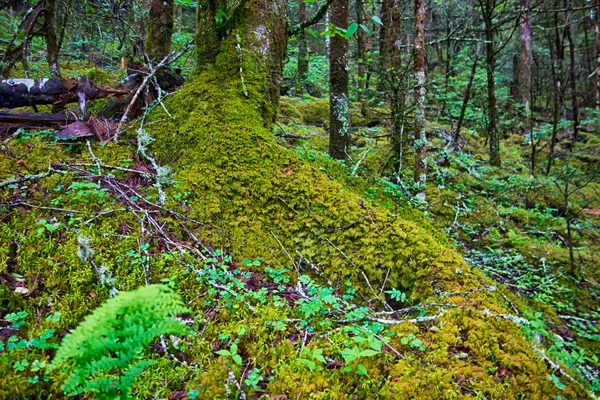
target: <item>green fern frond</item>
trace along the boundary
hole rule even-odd
[[[185,335],[190,333],[189,328],[172,316],[188,311],[181,298],[166,285],[148,285],[131,292],[121,292],[88,315],[78,327],[65,337],[50,367],[51,371],[65,364],[71,369],[71,373],[61,388],[71,397],[82,393],[93,393],[98,398],[128,398],[134,381],[152,361],[144,359],[144,352],[155,338],[162,335]]]

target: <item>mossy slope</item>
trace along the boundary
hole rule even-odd
[[[402,351],[399,356],[388,352],[364,362],[370,375],[359,379],[336,368],[310,372],[296,361],[303,348],[285,332],[274,332],[265,322],[294,317],[291,311],[267,304],[250,311],[221,308],[219,313],[201,304],[208,292],[188,275],[180,281],[181,292],[205,325],[201,335],[186,342],[186,362],[172,366],[166,357],[143,378],[135,391],[142,399],[160,392],[167,395],[184,387],[199,389],[204,399],[225,397],[228,368],[222,358],[214,357],[214,343],[223,332],[238,332],[241,326],[249,333],[240,342],[241,354],[255,364],[276,372],[266,387],[270,398],[376,398],[446,398],[468,397],[507,398],[586,398],[583,388],[563,379],[567,387],[560,391],[548,378],[550,373],[516,323],[501,317],[511,313],[507,292],[495,290],[483,276],[471,270],[464,261],[416,222],[399,218],[373,205],[277,145],[263,117],[269,108],[264,78],[248,60],[243,63],[245,96],[235,52],[220,57],[215,68],[201,74],[165,103],[173,118],[160,111],[152,114],[147,128],[156,141],[151,148],[160,165],[171,164],[178,187],[167,188],[167,208],[184,209],[187,216],[217,228],[198,228],[193,234],[206,244],[233,253],[234,262],[261,257],[265,266],[292,268],[290,258],[310,273],[318,269],[334,288],[347,280],[354,282],[369,299],[395,287],[408,293],[411,303],[447,303],[446,312],[430,323],[405,322],[392,327],[396,335],[389,345]],[[63,211],[34,208],[14,208],[2,221],[1,232],[6,239],[0,247],[0,259],[5,281],[10,273],[20,273],[36,293],[25,296],[2,291],[2,307],[11,312],[26,308],[31,315],[26,336],[33,337],[52,325],[40,318],[51,310],[63,312],[60,332],[72,327],[109,295],[106,288],[99,284],[93,270],[77,257],[77,235],[91,237],[97,255],[96,263],[110,266],[122,291],[183,273],[168,257],[153,261],[150,278],[127,251],[137,247],[141,228],[129,212],[98,216],[97,202],[86,202],[66,194],[60,207],[76,211],[59,220],[66,226],[76,218],[95,220],[79,229],[35,234],[39,220]],[[1,165],[2,180],[16,172],[32,174],[46,170],[49,163],[77,160],[88,148],[75,146],[71,155],[35,145],[10,144]],[[41,392],[13,369],[14,358],[0,367],[3,377],[1,393],[17,398],[47,397],[47,390],[60,394],[57,383]],[[73,176],[57,175],[26,188],[28,195],[49,208]],[[333,356],[339,353],[349,336],[333,326],[330,332],[322,332],[309,344]],[[117,165],[121,159],[136,159],[134,147],[125,140],[120,145],[94,146],[94,153],[105,162]],[[425,344],[425,350],[415,351],[401,342],[399,337],[413,333]],[[2,199],[11,200],[19,193],[3,188]],[[189,192],[185,206],[176,194]],[[30,149],[29,161],[21,161]]]

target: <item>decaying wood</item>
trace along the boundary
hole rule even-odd
[[[85,101],[94,99],[125,95],[131,92],[127,89],[116,89],[89,81],[85,76],[78,79],[46,78],[42,79],[9,79],[0,81],[0,108],[14,108],[37,105],[61,105],[72,103],[79,102],[83,113],[85,114]]]
[[[61,114],[38,113],[24,112],[16,113],[6,112],[0,112],[0,124],[24,124],[28,126],[47,127],[65,125],[75,121],[79,118],[74,113]]]

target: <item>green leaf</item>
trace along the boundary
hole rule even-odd
[[[215,353],[223,356],[232,356],[232,353],[228,350],[222,349],[224,350],[220,350]]]
[[[236,364],[241,365],[242,363],[242,359],[240,355],[236,354],[235,353],[232,357],[233,360]]]
[[[383,23],[380,18],[376,15],[372,16],[373,23],[374,22],[378,25],[382,26],[383,24]]]
[[[360,357],[371,357],[376,355],[379,354],[379,351],[376,351],[371,349],[368,349],[361,351],[359,354]]]
[[[357,23],[352,23],[348,28],[346,34],[346,38],[348,38],[353,37],[351,36],[355,34],[358,29],[358,27],[359,27]]]
[[[363,364],[359,364],[358,363],[356,372],[358,375],[367,376],[368,374],[368,372],[366,368]]]

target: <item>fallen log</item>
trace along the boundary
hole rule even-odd
[[[94,99],[118,96],[122,96],[130,93],[129,89],[116,89],[89,81],[88,76],[84,76],[77,79],[48,78],[40,79],[9,79],[0,81],[0,108],[14,108],[39,105],[64,105],[70,103],[79,103],[81,111],[85,116],[85,102]]]
[[[24,112],[16,113],[4,112],[0,112],[0,124],[17,125],[22,124],[27,126],[44,127],[60,126],[69,124],[79,119],[74,113],[57,114]]]

